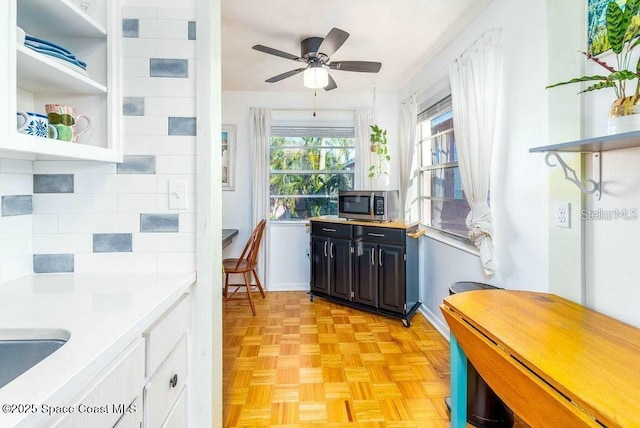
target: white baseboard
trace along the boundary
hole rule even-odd
[[[424,305],[420,305],[419,312],[423,314],[425,317],[436,329],[448,342],[450,338],[450,331],[447,325],[443,322]]]
[[[285,283],[275,284],[271,283],[264,291],[309,291],[309,283]]]

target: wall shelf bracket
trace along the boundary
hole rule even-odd
[[[584,193],[589,194],[593,194],[596,199],[600,201],[601,195],[601,152],[595,152],[591,153],[593,162],[593,179],[586,179],[584,184],[578,176],[575,170],[567,165],[558,152],[554,151],[549,151],[545,157],[545,163],[550,167],[560,166],[564,172],[565,179],[573,183]]]

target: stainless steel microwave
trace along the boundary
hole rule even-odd
[[[398,218],[399,210],[399,193],[397,190],[375,191],[362,191],[355,190],[351,191],[340,191],[338,201],[338,216],[342,218],[351,219],[377,221],[390,221]]]

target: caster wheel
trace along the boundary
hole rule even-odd
[[[409,320],[405,319],[403,319],[402,322],[403,326],[406,328],[410,327],[411,324]]]
[[[310,295],[310,301],[313,302],[315,301],[315,297],[314,295]]]

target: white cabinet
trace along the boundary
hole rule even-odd
[[[122,161],[121,115],[122,101],[120,87],[121,6],[119,0],[92,0],[86,14],[70,0],[10,0],[1,8],[8,8],[7,13],[0,13],[0,27],[7,29],[8,43],[4,42],[0,48],[0,57],[6,65],[0,75],[0,88],[6,88],[7,97],[2,99],[0,109],[0,156],[33,159],[48,159],[52,158]],[[45,114],[45,104],[63,104],[75,107],[78,113],[88,116],[91,120],[91,129],[74,143],[24,134],[17,131],[16,114],[17,110]],[[69,66],[66,62],[33,50],[19,43],[15,32],[18,25],[29,35],[55,44],[65,48],[86,64],[86,72]]]
[[[186,333],[145,387],[144,396],[145,426],[150,428],[153,427],[160,427],[168,416],[175,403],[177,403],[179,396],[185,391],[188,372],[188,359],[187,336]]]
[[[81,428],[90,426],[96,428],[110,428],[117,424],[122,417],[128,414],[142,413],[142,409],[138,408],[136,401],[144,384],[145,354],[144,339],[140,338],[136,340],[112,362],[107,366],[97,378],[92,380],[82,393],[68,405],[76,410],[68,415],[55,427],[60,428]]]
[[[189,358],[188,347],[189,343],[190,297],[186,295],[153,326],[146,332],[147,366],[147,375],[149,379],[144,389],[143,401],[144,417],[143,426],[147,428],[174,427],[185,427],[187,414],[187,388],[189,376],[188,362]]]

